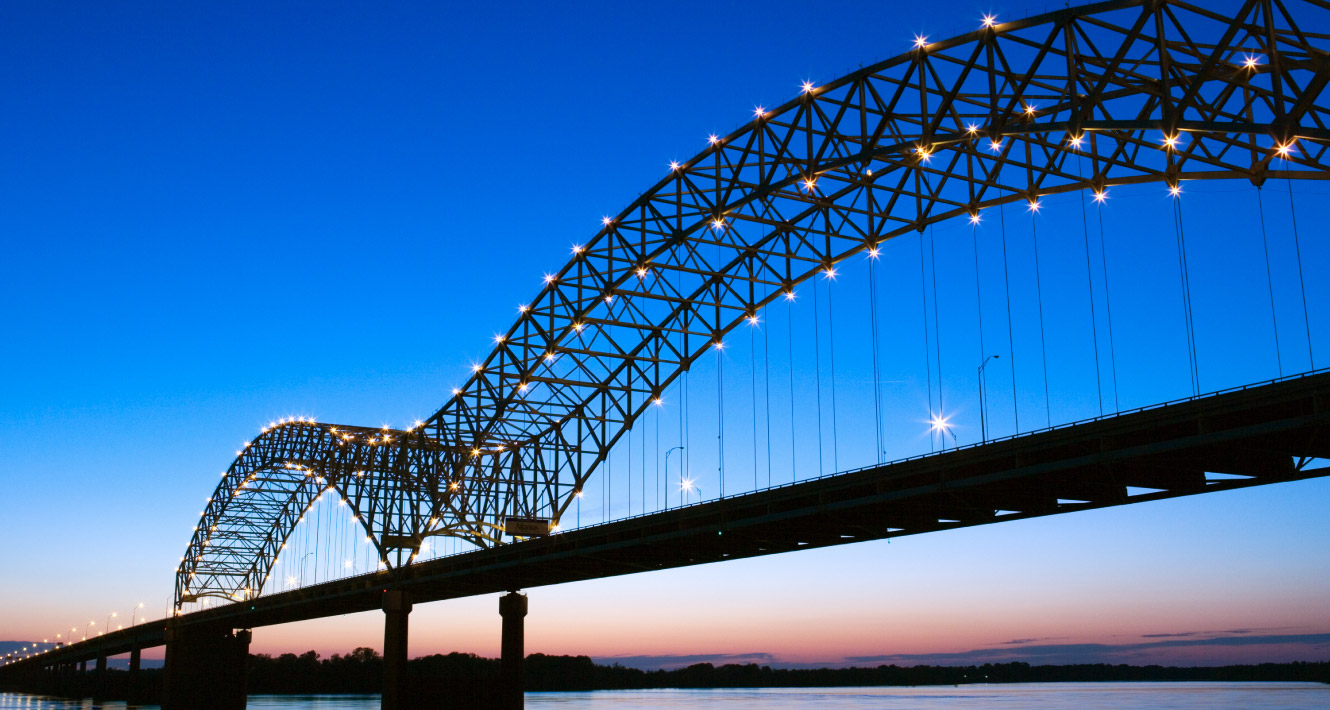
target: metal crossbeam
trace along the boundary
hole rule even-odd
[[[392,565],[407,564],[426,534],[456,535],[483,547],[496,544],[505,514],[560,518],[621,436],[713,343],[805,280],[858,253],[940,221],[1046,195],[1135,183],[1214,179],[1326,179],[1330,133],[1322,94],[1330,75],[1330,35],[1321,32],[1330,16],[1324,3],[1248,0],[1230,17],[1184,2],[1123,0],[1070,8],[932,43],[807,91],[709,144],[602,226],[545,285],[463,387],[417,430],[387,433],[392,443],[373,443],[374,430],[296,422],[266,433],[236,460],[210,503],[177,577],[177,602],[203,594],[238,598],[257,593],[295,523],[325,486],[343,493],[387,560],[384,535],[417,540],[416,549],[397,548]],[[222,574],[228,549],[251,562],[243,585]]]

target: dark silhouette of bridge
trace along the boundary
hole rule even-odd
[[[500,591],[506,707],[521,706],[522,620],[528,609],[520,589],[1303,479],[1327,473],[1317,460],[1330,456],[1330,374],[1312,372],[1202,397],[1184,264],[1183,277],[1193,398],[802,481],[575,529],[566,524],[570,511],[616,445],[703,356],[801,284],[857,254],[875,255],[885,242],[940,222],[1057,194],[1157,181],[1175,191],[1186,180],[1325,179],[1330,132],[1320,96],[1330,76],[1327,35],[1302,29],[1330,18],[1319,2],[1290,9],[1274,0],[1250,0],[1231,18],[1182,2],[1114,0],[1002,24],[988,17],[976,32],[936,43],[921,37],[912,51],[800,94],[683,162],[575,251],[440,411],[406,431],[292,420],[276,423],[243,447],[212,496],[176,573],[174,616],[14,660],[0,670],[0,677],[63,677],[91,659],[101,675],[108,656],[128,652],[135,670],[142,648],[166,645],[165,708],[236,708],[244,705],[243,667],[251,628],[374,609],[386,612],[384,708],[401,708],[409,612],[412,604]],[[271,574],[306,511],[333,490],[372,543],[380,570],[281,592]],[[463,540],[475,550],[432,560],[419,559],[431,537]]]

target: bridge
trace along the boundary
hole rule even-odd
[[[1296,215],[1283,235],[1296,246],[1301,323],[1281,323],[1270,286],[1277,372],[1261,384],[1205,395],[1205,354],[1198,346],[1180,195],[1188,181],[1236,181],[1257,192],[1269,180],[1294,182],[1326,179],[1326,110],[1320,95],[1330,75],[1326,6],[1251,0],[1230,17],[1181,2],[1114,0],[1014,21],[985,17],[971,34],[941,41],[920,37],[911,51],[823,85],[812,85],[680,163],[574,251],[437,413],[409,428],[396,430],[293,419],[274,422],[243,446],[211,496],[176,571],[174,616],[8,660],[0,677],[64,677],[92,659],[100,676],[111,656],[165,645],[164,708],[244,707],[243,667],[251,628],[371,609],[385,611],[385,708],[401,708],[409,613],[414,603],[506,591],[501,601],[506,706],[521,706],[522,627],[527,588],[1324,476],[1330,451],[1330,375],[1316,370]],[[1041,289],[1038,314],[1044,429],[1022,429],[1008,284],[1005,353],[982,346],[984,307],[977,302],[980,441],[960,448],[944,400],[934,226],[962,222],[973,230],[977,301],[983,298],[978,228],[985,220],[1002,225],[1002,277],[1007,278],[1007,205],[1017,204],[1034,219],[1044,201],[1064,194],[1079,199],[1097,392],[1102,416],[1054,426]],[[1106,264],[1094,286],[1087,201],[1100,211],[1112,188],[1156,183],[1173,195],[1188,397],[1160,405],[1108,412],[1104,392],[1116,393],[1116,363],[1098,342],[1103,314],[1112,335]],[[887,463],[876,268],[905,254],[906,240],[918,240],[932,453]],[[866,263],[869,316],[853,326],[871,344],[872,388],[842,394],[871,399],[873,448],[868,465],[842,471],[836,414],[833,280]],[[789,434],[771,434],[770,321],[811,291],[812,363],[794,358],[795,316],[788,316]],[[336,507],[337,520],[364,540],[366,567],[306,584],[303,551],[338,542],[306,534],[305,517]],[[773,485],[773,445],[797,447],[796,374],[817,380],[814,453],[818,475],[799,477],[791,455],[791,482]],[[724,377],[748,340],[753,453],[728,450]],[[687,415],[694,399],[713,395],[716,408],[714,498],[702,501]],[[1013,433],[990,438],[984,377],[1003,356],[1011,368]],[[1279,336],[1306,331],[1307,367],[1286,376]],[[669,455],[678,452],[679,493],[699,502],[673,506]],[[601,520],[580,524],[588,493],[602,497]],[[614,485],[627,490],[628,518],[611,516]],[[823,415],[823,354],[829,355],[831,415]],[[727,455],[751,464],[752,480],[729,469]],[[647,452],[666,476],[648,484]],[[438,557],[440,539],[467,548]],[[1041,286],[1037,236],[1033,231],[1036,288]],[[930,298],[925,244],[933,253]]]

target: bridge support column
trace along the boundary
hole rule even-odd
[[[501,684],[499,708],[503,710],[521,710],[524,706],[524,619],[528,610],[528,600],[526,596],[515,592],[510,592],[499,599],[499,609],[502,620],[501,645]]]
[[[246,671],[251,632],[243,629],[232,633],[230,629],[211,627],[178,627],[172,624],[166,632],[166,657],[162,687],[162,710],[243,710],[246,706]]]
[[[105,697],[106,689],[106,675],[107,659],[104,650],[98,650],[96,659],[95,672],[92,696],[94,700],[100,700]]]
[[[412,608],[410,592],[394,590],[384,592],[382,600],[382,607],[385,614],[384,661],[383,684],[381,706],[382,710],[403,710],[407,684],[408,618]]]
[[[126,690],[129,696],[127,700],[135,701],[139,698],[140,688],[141,649],[136,645],[131,648],[129,663],[127,686]]]

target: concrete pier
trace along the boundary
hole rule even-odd
[[[394,591],[383,592],[382,607],[385,614],[384,661],[383,684],[381,706],[382,710],[403,710],[407,678],[406,668],[408,644],[408,621],[412,606],[410,592]]]

